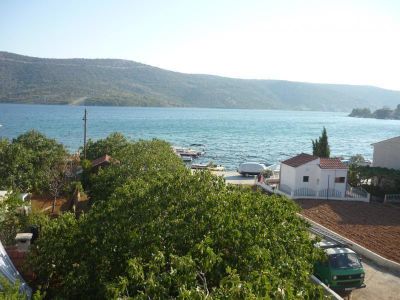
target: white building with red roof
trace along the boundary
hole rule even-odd
[[[310,197],[323,199],[336,198],[347,198],[346,192],[348,187],[347,180],[348,167],[337,158],[323,158],[303,153],[281,162],[280,173],[280,179],[279,190],[294,198]]]

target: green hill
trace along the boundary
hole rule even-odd
[[[365,107],[376,108],[384,106],[394,106],[400,103],[400,92],[368,86],[360,86],[304,83],[275,80],[248,80],[206,75],[178,73],[131,61],[114,59],[48,59],[29,57],[0,51],[0,102],[54,104],[95,105],[159,106],[271,109],[340,111],[349,111],[355,107]]]

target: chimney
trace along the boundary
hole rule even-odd
[[[31,233],[18,233],[15,238],[17,249],[18,251],[23,252],[27,252],[29,249],[31,242],[31,241],[33,234]]]

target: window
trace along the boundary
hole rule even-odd
[[[335,269],[357,268],[361,267],[360,261],[356,254],[354,253],[338,253],[340,254],[335,254],[329,255],[329,262],[331,267]]]
[[[336,177],[335,179],[335,183],[345,183],[345,177]]]
[[[309,182],[309,176],[303,176],[303,182]]]

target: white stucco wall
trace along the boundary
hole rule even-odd
[[[380,142],[373,145],[374,149],[373,154],[373,167],[382,167],[387,168],[400,169],[400,137],[397,138],[394,138],[389,140]]]
[[[280,184],[281,186],[285,185],[290,187],[291,191],[302,188],[308,188],[313,190],[318,193],[319,191],[327,189],[329,187],[329,189],[334,189],[340,192],[342,197],[344,197],[346,189],[347,177],[347,169],[321,169],[319,165],[320,160],[318,159],[295,168],[281,163],[280,176]],[[345,177],[344,183],[336,183],[335,180],[336,177]],[[309,176],[309,182],[303,182],[303,176]],[[329,185],[328,184],[329,179]]]
[[[330,189],[334,189],[342,193],[342,197],[343,196],[345,195],[347,179],[347,169],[320,169],[319,172],[319,179],[320,177],[318,190],[323,190],[328,188],[328,185]],[[344,183],[336,183],[335,180],[336,177],[345,177],[345,179]],[[328,179],[329,180],[329,186],[328,184]]]
[[[280,185],[286,185],[290,187],[292,191],[296,189],[301,188],[307,187],[315,190],[317,181],[317,169],[319,169],[318,165],[319,163],[319,159],[313,161],[300,166],[296,168],[289,166],[285,164],[281,164],[280,175]],[[303,176],[309,176],[309,182],[303,182]]]
[[[319,159],[313,161],[300,166],[296,168],[296,176],[295,187],[296,189],[300,188],[304,188],[306,187],[314,190],[315,192],[317,189],[317,183],[319,166]],[[307,182],[303,182],[303,176],[309,176],[309,181]]]
[[[281,164],[280,171],[280,185],[285,185],[291,188],[292,190],[295,186],[295,179],[296,169],[287,165],[283,164]]]

